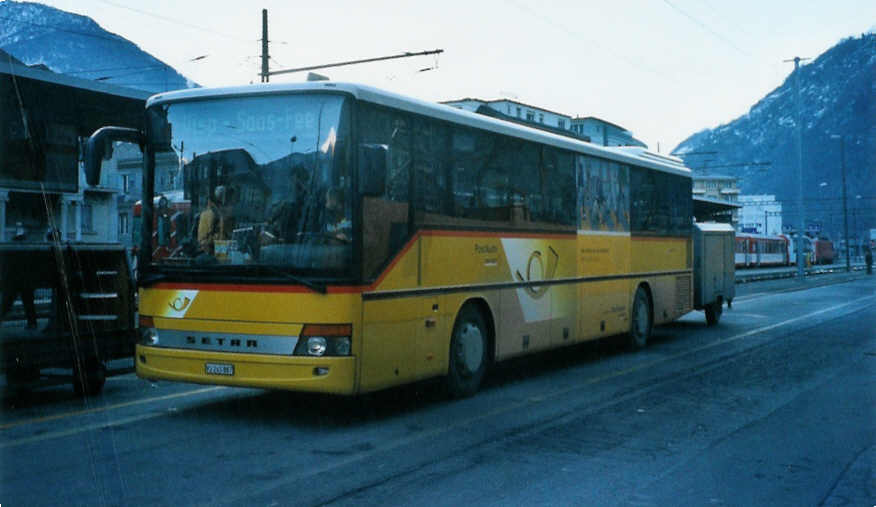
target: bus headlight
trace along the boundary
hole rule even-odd
[[[299,340],[294,352],[295,355],[316,357],[331,356],[351,356],[351,325],[347,324],[341,325],[314,325],[308,324],[303,327]]]
[[[158,329],[154,327],[154,319],[150,316],[140,315],[138,320],[139,334],[139,342],[141,345],[152,346],[157,346],[159,343],[159,334]]]
[[[327,340],[323,337],[309,337],[306,341],[306,354],[310,356],[324,356],[327,349]]]
[[[351,354],[351,341],[349,337],[336,337],[333,341],[335,355],[342,356],[347,356]]]
[[[140,344],[148,346],[155,346],[159,345],[159,334],[158,329],[149,327],[145,328],[140,328]]]

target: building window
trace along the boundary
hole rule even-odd
[[[119,213],[119,235],[129,235],[129,217],[127,213]]]
[[[521,116],[521,109],[520,107],[516,107],[516,115],[519,119]]]
[[[526,114],[526,120],[532,122],[536,121],[535,120],[535,113],[532,111],[527,111]]]
[[[544,123],[544,117],[543,113],[539,113],[538,118],[539,123]]]
[[[130,190],[130,175],[128,174],[123,174],[121,175],[122,181],[122,192],[127,194]]]
[[[563,119],[559,119],[558,122],[558,127],[561,129],[565,129],[566,127],[565,120]]]

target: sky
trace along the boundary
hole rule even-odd
[[[470,97],[490,100],[507,98],[573,116],[595,116],[623,126],[655,150],[666,154],[691,134],[734,120],[785,80],[794,65],[783,61],[797,56],[814,58],[844,38],[876,29],[876,2],[869,0],[802,1],[798,0],[638,0],[598,1],[456,0],[399,2],[387,0],[312,2],[284,1],[164,0],[46,0],[40,3],[91,17],[105,29],[125,37],[204,87],[259,83],[262,9],[268,9],[271,70],[276,70],[443,48],[443,54],[320,70],[332,80],[358,82],[434,102]],[[271,76],[271,82],[297,82],[306,79],[306,73]]]

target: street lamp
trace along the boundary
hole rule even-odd
[[[842,135],[835,134],[831,135],[831,139],[839,139],[840,143],[841,164],[842,180],[842,197],[843,205],[844,227],[846,258],[846,264],[847,272],[851,271],[850,264],[850,258],[847,210],[846,193],[846,175],[845,166],[844,143],[844,138]]]

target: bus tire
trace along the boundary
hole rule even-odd
[[[75,393],[79,396],[91,396],[99,394],[101,392],[106,380],[106,368],[105,364],[96,359],[89,359],[84,361],[81,367],[75,367],[73,373],[73,385]]]
[[[635,350],[644,348],[649,340],[653,325],[651,306],[651,300],[646,290],[641,286],[637,288],[633,301],[631,317],[631,326],[628,335],[628,343],[629,347]]]
[[[489,343],[488,328],[481,312],[473,305],[467,304],[460,310],[453,328],[450,344],[449,364],[446,380],[446,386],[449,394],[453,397],[467,397],[473,395],[478,389],[487,369],[489,361],[488,345]]]
[[[717,325],[720,320],[723,310],[723,303],[721,299],[713,303],[709,304],[704,307],[707,325],[712,326]]]

